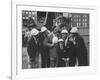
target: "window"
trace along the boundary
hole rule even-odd
[[[73,26],[80,27],[88,27],[89,25],[89,14],[76,13],[72,13],[72,26],[75,27]]]

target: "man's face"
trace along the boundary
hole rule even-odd
[[[73,34],[70,34],[69,37],[69,41],[72,41],[73,43],[74,39]]]
[[[56,26],[60,26],[61,24],[61,20],[59,20],[61,19],[57,20],[55,24]]]
[[[63,48],[64,43],[63,42],[59,42],[60,49],[62,50]]]
[[[40,19],[40,23],[44,23],[45,18],[43,17],[41,18]]]

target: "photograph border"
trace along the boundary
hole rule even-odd
[[[16,71],[13,71],[12,67],[13,69],[13,61],[12,63],[13,58],[11,58],[11,75],[13,76],[13,72],[16,72],[16,75],[13,77],[17,76],[18,76],[18,64],[19,66],[18,61],[18,53],[17,55],[18,51],[17,52],[18,48],[18,30],[17,25],[18,27],[17,22],[18,18],[17,9],[18,6],[30,6],[43,7],[52,7],[53,9],[54,6],[46,6],[34,5],[35,4],[31,5],[27,5],[21,4],[16,4],[16,13],[15,11],[16,15]],[[56,9],[57,8],[69,8],[73,9],[71,8],[76,9],[84,9],[95,10],[95,8],[79,8],[69,7],[65,7],[55,6]],[[13,30],[11,25],[11,32],[12,30],[11,34],[13,34]],[[12,40],[11,38],[12,42],[11,40],[12,44],[13,46],[13,41],[12,43],[13,39],[13,36],[11,36]],[[12,53],[14,52],[11,50],[12,51],[11,56],[12,57],[13,57]],[[13,14],[13,9],[12,11],[12,16]],[[13,17],[14,16],[11,17],[12,19]],[[12,20],[13,23],[13,18]],[[14,48],[10,48],[12,49]],[[13,24],[12,23],[12,25],[13,25]]]

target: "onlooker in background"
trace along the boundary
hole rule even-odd
[[[71,27],[69,24],[70,23],[70,19],[62,16],[61,17],[57,17],[56,22],[56,28],[55,29],[59,31],[63,31],[61,30],[66,29],[69,33],[69,31]]]
[[[27,23],[27,27],[31,29],[34,28],[36,28],[36,24],[32,17],[29,17]]]

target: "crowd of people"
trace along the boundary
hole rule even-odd
[[[30,64],[31,68],[35,68],[34,66],[36,63],[36,55],[41,55],[41,66],[42,68],[57,67],[63,67],[70,66],[68,67],[75,66],[76,66],[77,63],[77,66],[87,66],[89,65],[88,56],[87,50],[83,39],[81,35],[78,32],[78,28],[76,27],[71,27],[68,25],[67,18],[62,16],[63,17],[58,17],[56,20],[55,26],[52,28],[54,29],[48,30],[49,29],[45,26],[47,25],[42,25],[40,29],[37,29],[37,27],[30,27],[28,31],[24,33],[23,39],[26,39],[27,41],[27,51],[29,56],[30,62]]]

